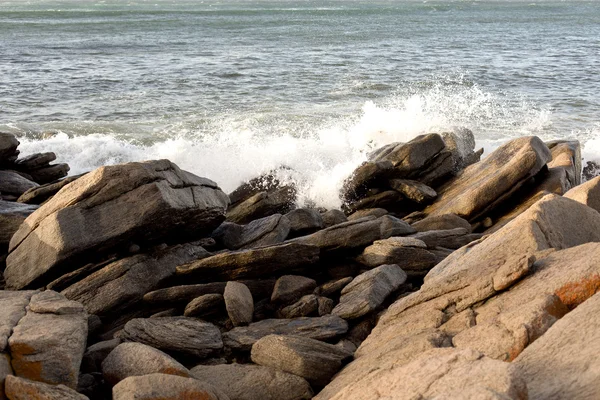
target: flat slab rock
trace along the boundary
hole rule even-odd
[[[219,243],[230,250],[243,249],[271,245],[283,242],[290,232],[290,222],[287,217],[277,214],[263,218],[254,220],[246,225],[240,225],[230,222],[225,222],[212,233],[212,237]]]
[[[313,396],[313,392],[308,382],[301,377],[272,368],[253,364],[225,364],[212,366],[200,365],[192,368],[191,372],[193,376],[201,381],[208,382],[220,389],[232,400],[310,400]]]
[[[372,244],[364,249],[362,253],[356,258],[356,261],[371,268],[386,264],[396,264],[409,274],[424,276],[438,261],[437,257],[432,252],[428,251],[427,246],[423,241],[416,238],[406,237],[393,237],[376,241]]]
[[[192,318],[182,317],[158,317],[145,319],[139,318],[130,320],[123,329],[120,336],[122,340],[142,343],[169,353],[192,356],[199,358],[205,358],[223,349],[223,343],[219,329],[215,325]]]
[[[292,319],[268,319],[253,323],[246,327],[237,327],[223,334],[223,341],[226,346],[234,350],[243,351],[250,351],[253,344],[261,338],[270,334],[302,336],[318,340],[329,340],[344,334],[348,331],[348,323],[340,317],[332,315],[328,315],[320,317],[304,317]]]
[[[122,381],[113,388],[113,400],[153,400],[176,399],[226,400],[230,398],[215,387],[207,383],[197,379],[165,374],[151,374],[149,375],[130,377]]]
[[[345,319],[355,319],[363,316],[377,309],[385,300],[394,291],[407,280],[407,275],[398,265],[383,265],[359,275],[350,282],[341,292],[341,296],[339,304],[332,310],[332,314],[339,316]]]
[[[11,375],[6,377],[5,390],[7,398],[11,400],[31,400],[35,399],[46,400],[89,400],[87,397],[64,385],[53,385],[41,382],[34,381]]]
[[[126,249],[130,243],[157,243],[167,236],[171,240],[192,240],[209,233],[223,221],[228,198],[212,181],[185,172],[167,160],[161,160],[102,167],[89,173],[66,186],[56,195],[25,220],[11,241],[5,274],[7,288],[20,289],[48,283],[57,277],[78,268],[84,259],[119,249]]]

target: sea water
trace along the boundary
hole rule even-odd
[[[299,186],[300,202],[333,208],[340,205],[338,193],[344,179],[378,146],[410,139],[421,133],[447,131],[457,126],[471,129],[486,154],[509,138],[536,134],[545,140],[575,138],[582,142],[585,160],[600,160],[600,2],[571,0],[481,1],[224,0],[220,1],[146,0],[0,0],[0,130],[18,134],[22,153],[54,151],[60,161],[70,163],[72,175],[103,165],[167,157],[183,168],[216,181],[226,191],[257,175],[282,167],[286,178]]]

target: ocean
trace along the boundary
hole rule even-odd
[[[0,0],[0,130],[18,134],[23,154],[53,150],[60,161],[70,163],[72,175],[103,165],[166,157],[191,172],[214,180],[227,192],[246,180],[277,168],[299,187],[299,203],[338,208],[341,183],[372,149],[396,141],[406,141],[419,134],[465,127],[473,131],[478,145],[488,152],[513,137],[536,134],[545,140],[575,138],[582,142],[585,160],[600,160],[600,1],[508,1],[394,1],[310,0],[300,1],[82,0]]]

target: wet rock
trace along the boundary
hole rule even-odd
[[[38,208],[37,206],[20,204],[17,203],[0,200],[0,253],[7,253],[10,240],[13,235],[26,218]]]
[[[540,338],[524,350],[513,362],[519,374],[527,383],[529,394],[529,399],[559,399],[596,398],[600,396],[600,388],[597,383],[598,358],[594,356],[596,352],[596,347],[600,341],[600,322],[597,311],[600,306],[600,295],[596,294],[557,322]]]
[[[225,364],[227,365],[206,366],[200,365],[191,370],[193,376],[203,382],[209,382],[221,390],[232,400],[307,400],[313,398],[313,392],[307,381],[301,377],[278,370],[273,368],[250,364]]]
[[[328,282],[322,285],[315,289],[314,293],[318,295],[327,297],[339,294],[344,287],[352,281],[353,277],[346,277],[344,278]]]
[[[47,200],[52,197],[61,189],[68,184],[74,181],[85,174],[81,174],[74,176],[68,177],[59,181],[55,183],[50,183],[41,185],[30,189],[25,192],[18,198],[17,202],[21,203],[30,204],[42,204]]]
[[[5,387],[7,397],[11,400],[87,400],[89,398],[66,386],[61,384],[57,385],[53,385],[22,378],[23,377],[7,376]]]
[[[190,302],[185,308],[184,312],[184,316],[189,317],[199,317],[213,315],[218,313],[223,310],[223,305],[225,304],[223,295],[219,294],[207,294],[198,297]]]
[[[318,300],[317,296],[313,294],[309,294],[302,297],[296,302],[284,308],[280,311],[280,315],[284,318],[290,318],[307,317],[317,313],[319,306]]]
[[[322,317],[306,317],[291,319],[268,319],[253,323],[246,327],[237,327],[223,335],[224,344],[231,349],[241,351],[249,351],[254,343],[263,337],[270,334],[302,336],[318,340],[329,340],[344,334],[348,331],[348,326],[347,322],[338,316],[331,315],[327,315]]]
[[[290,237],[296,237],[312,233],[325,227],[323,219],[320,213],[316,209],[300,208],[291,211],[284,216],[290,221]]]
[[[483,149],[475,152],[475,137],[471,130],[460,127],[456,127],[450,132],[440,133],[446,145],[446,150],[451,151],[455,164],[455,170],[458,171],[476,162],[479,162]]]
[[[458,228],[466,229],[471,234],[471,226],[468,221],[454,214],[445,214],[427,217],[410,225],[419,232],[435,230],[448,230]]]
[[[132,319],[125,326],[120,336],[121,340],[141,343],[164,351],[170,354],[191,356],[198,358],[206,358],[216,353],[222,349],[223,343],[219,329],[212,324],[191,318],[181,317],[159,317],[161,318],[137,319]]]
[[[224,223],[214,231],[212,235],[218,243],[231,250],[251,248],[276,244],[283,242],[290,232],[290,223],[288,219],[280,214],[275,214],[270,216],[252,221],[246,225],[240,225],[229,222]]]
[[[315,245],[287,242],[282,244],[254,249],[222,253],[194,262],[177,267],[177,274],[183,277],[196,278],[207,281],[214,280],[232,280],[248,278],[257,278],[285,270],[308,266],[317,262],[319,258],[319,249]]]
[[[393,179],[388,182],[390,187],[400,193],[406,198],[416,203],[421,204],[429,203],[437,197],[437,193],[430,187],[418,181],[402,179]]]
[[[85,258],[97,257],[106,252],[128,247],[132,241],[141,244],[160,242],[165,236],[172,240],[189,240],[210,233],[223,219],[224,210],[227,206],[227,197],[212,181],[184,172],[167,160],[161,160],[102,167],[92,172],[64,187],[60,192],[29,217],[12,238],[5,276],[8,288],[18,289],[48,283],[58,276],[71,271]]]
[[[294,336],[268,335],[257,341],[252,347],[251,355],[252,361],[257,364],[274,368],[300,376],[306,379],[313,385],[317,387],[323,387],[331,380],[332,376],[340,370],[344,361],[350,358],[352,354],[336,346],[305,337]]]
[[[358,199],[365,196],[370,185],[376,184],[378,180],[383,181],[386,176],[390,173],[393,167],[393,162],[386,160],[381,161],[369,161],[365,162],[355,169],[350,177],[343,182],[342,197],[345,201],[350,201]]]
[[[381,208],[371,208],[369,209],[365,209],[359,210],[355,212],[348,216],[348,220],[351,221],[366,217],[373,216],[377,218],[388,214],[388,210]]]
[[[36,153],[26,156],[15,161],[16,167],[20,170],[27,171],[36,169],[41,167],[46,166],[51,162],[56,160],[56,155],[52,152],[48,152],[44,153]]]
[[[420,232],[409,236],[422,241],[430,248],[441,247],[449,249],[457,249],[472,242],[481,238],[482,234],[473,234],[469,233],[469,230],[462,228],[456,228],[448,230],[432,230],[424,232]]]
[[[202,247],[190,243],[157,250],[153,254],[140,254],[113,262],[62,291],[67,298],[83,303],[88,312],[110,319],[117,312],[131,307],[140,302],[146,293],[159,287],[161,283],[175,274],[175,270],[178,265],[205,257],[209,255]]]
[[[484,214],[504,201],[520,187],[528,179],[538,173],[541,169],[551,158],[550,151],[538,137],[523,137],[512,141],[500,147],[484,160],[466,168],[462,174],[449,182],[438,190],[439,198],[424,211],[429,215],[439,215],[452,213],[471,221]]]
[[[233,281],[229,281],[226,285],[223,296],[227,312],[234,326],[246,325],[252,321],[254,310],[254,302],[250,291],[247,286],[241,283]]]
[[[82,358],[85,350],[88,330],[87,316],[81,304],[67,300],[64,296],[52,291],[48,291],[35,294],[31,297],[28,310],[24,317],[20,319],[8,341],[8,345],[11,356],[14,373],[20,377],[57,385],[62,384],[72,388],[76,388]]]
[[[174,359],[161,351],[149,346],[139,343],[131,343],[122,343],[113,350],[102,363],[102,371],[104,378],[109,384],[114,385],[131,376],[142,376],[157,373],[190,377],[190,371]]]
[[[375,241],[371,246],[366,247],[364,251],[355,259],[362,264],[372,268],[385,264],[396,264],[408,274],[412,276],[424,276],[433,266],[437,264],[437,258],[434,254],[427,250],[427,246],[423,241],[410,237],[392,237],[388,239]]]
[[[340,210],[332,209],[320,214],[323,220],[323,222],[325,227],[330,227],[347,221],[347,218],[344,212]]]
[[[227,212],[227,221],[234,222],[240,224],[245,224],[257,219],[266,217],[275,214],[285,214],[294,208],[294,204],[296,200],[296,190],[292,187],[288,186],[284,186],[275,189],[269,192],[264,191],[257,193],[251,197],[237,204],[232,205]]]
[[[576,201],[586,205],[600,212],[600,177],[596,177],[582,184],[571,189],[564,194],[564,197],[569,198]]]
[[[3,164],[11,163],[15,161],[19,153],[17,150],[17,148],[20,143],[13,134],[8,133],[4,132],[0,132],[0,163]]]
[[[0,170],[0,192],[4,195],[9,195],[19,197],[28,190],[39,186],[38,184],[24,177],[20,174],[16,172],[7,170]]]
[[[97,372],[101,371],[101,364],[112,351],[122,342],[117,338],[96,343],[88,347],[83,355],[82,366],[81,368],[83,372]]]
[[[149,375],[130,377],[122,381],[113,388],[113,400],[152,400],[175,399],[229,400],[225,394],[213,386],[209,384],[196,379],[164,374],[151,374]]]
[[[300,299],[303,296],[313,292],[317,285],[315,280],[306,277],[294,275],[285,275],[276,280],[276,282],[271,297],[271,302],[279,304],[288,304],[293,303]]]
[[[407,275],[401,268],[396,265],[382,265],[358,276],[342,290],[339,304],[333,309],[332,314],[337,315],[345,319],[355,319],[367,314],[377,309],[391,293],[395,291],[402,284],[406,281]]]
[[[349,214],[364,209],[380,208],[387,209],[396,209],[403,200],[404,198],[401,194],[394,190],[386,190],[381,192],[363,197],[359,200],[347,202],[342,208]]]

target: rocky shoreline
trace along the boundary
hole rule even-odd
[[[0,290],[0,399],[221,399],[240,400],[365,399],[600,399],[596,350],[600,342],[600,294],[600,178],[582,181],[582,161],[578,141],[545,142],[534,136],[509,141],[482,160],[471,132],[461,128],[450,133],[421,135],[407,143],[394,143],[376,150],[344,183],[342,210],[296,207],[296,188],[279,181],[275,172],[253,179],[227,195],[212,180],[194,175],[165,160],[108,166],[71,178],[66,164],[51,164],[56,158],[52,152],[19,158],[17,138],[0,132],[0,208],[2,271]]]

